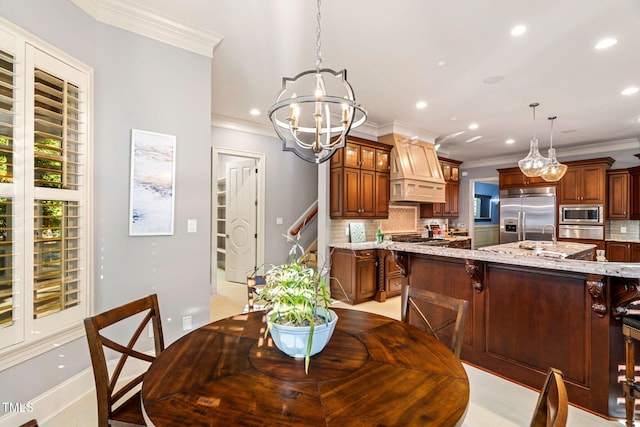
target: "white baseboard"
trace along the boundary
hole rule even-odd
[[[15,427],[35,418],[41,426],[76,403],[90,393],[95,394],[95,385],[92,366],[81,372],[35,398],[28,403],[33,410],[29,412],[9,412],[0,418],[0,427]],[[121,375],[121,380],[125,381],[138,375],[148,369],[148,363],[130,357]],[[117,360],[108,361],[109,372],[111,373],[117,364]],[[153,350],[149,354],[154,355]]]

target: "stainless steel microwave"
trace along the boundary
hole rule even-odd
[[[604,221],[603,209],[603,205],[560,205],[559,210],[559,224],[580,225],[603,225]]]

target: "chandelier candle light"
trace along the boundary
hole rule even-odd
[[[283,142],[283,151],[292,151],[303,160],[318,164],[327,160],[340,148],[346,146],[346,137],[350,129],[358,127],[366,121],[367,113],[364,107],[357,103],[352,87],[347,81],[346,70],[336,71],[322,67],[321,51],[320,0],[317,0],[316,63],[315,69],[305,71],[292,78],[284,77],[282,81],[282,88],[274,104],[269,111],[268,115],[274,126],[276,132]]]
[[[518,165],[523,173],[528,177],[538,177],[542,175],[543,168],[546,166],[547,159],[539,153],[538,142],[536,135],[535,116],[535,109],[540,103],[533,103],[529,105],[533,110],[533,119],[534,129],[533,138],[530,142],[530,150],[527,156],[523,160],[518,161]]]
[[[556,158],[556,154],[552,144],[553,136],[553,123],[557,116],[547,118],[551,121],[550,142],[550,147],[548,151],[548,158],[542,171],[541,175],[544,180],[550,182],[554,182],[559,181],[563,177],[567,170],[568,166],[564,164],[559,163]]]

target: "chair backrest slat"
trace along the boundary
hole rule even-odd
[[[410,311],[416,314],[420,319],[424,325],[426,330],[439,339],[438,332],[443,329],[454,324],[454,330],[451,339],[451,350],[459,359],[462,346],[462,341],[468,306],[468,301],[452,297],[447,295],[439,294],[409,285],[402,285],[402,307],[401,316],[403,321],[410,322]],[[456,312],[455,318],[445,320],[437,325],[433,326],[433,320],[429,320],[430,316],[421,309],[418,305],[419,301],[437,306]]]
[[[533,416],[530,427],[565,427],[568,415],[568,397],[562,373],[561,371],[552,367],[548,371],[545,381],[540,393]]]
[[[156,357],[134,350],[134,347],[149,323],[152,325],[155,356],[164,350],[164,339],[162,329],[157,295],[153,294],[94,316],[86,318],[84,322],[93,367],[98,403],[98,420],[101,427],[108,426],[108,421],[117,403],[129,392],[142,382],[144,374],[139,375],[135,378],[126,382],[116,390],[117,384],[127,359],[131,357],[151,363]],[[136,315],[146,313],[125,346],[101,334],[101,330]],[[110,378],[109,376],[105,352],[105,347],[120,353],[118,362]]]

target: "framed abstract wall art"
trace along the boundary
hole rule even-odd
[[[129,217],[129,236],[173,235],[174,223],[175,160],[176,152],[176,136],[132,129],[131,140],[131,163]]]

